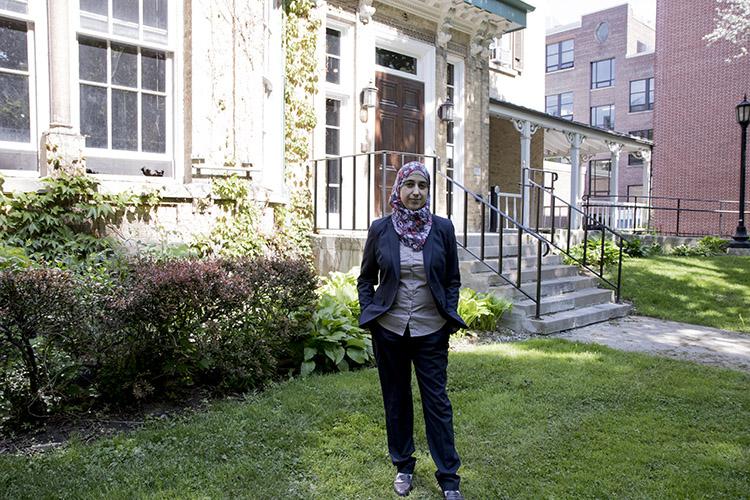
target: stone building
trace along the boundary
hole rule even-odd
[[[656,210],[657,230],[672,233],[677,230],[677,201],[679,197],[682,209],[713,211],[709,213],[681,212],[679,232],[685,234],[706,234],[733,235],[736,227],[740,180],[740,128],[736,120],[735,107],[750,90],[750,57],[732,58],[738,52],[737,47],[723,41],[710,45],[702,38],[713,30],[716,2],[709,0],[694,0],[679,3],[658,0],[656,14],[656,107],[654,121],[654,162],[653,187],[654,203],[673,210]],[[690,15],[685,15],[685,9],[689,9]]]
[[[653,117],[655,105],[654,64],[655,30],[635,17],[629,5],[625,4],[582,16],[581,21],[570,25],[554,27],[547,31],[545,58],[546,77],[545,108],[547,113],[595,127],[653,140]],[[587,197],[611,200],[632,201],[639,197],[648,196],[650,179],[650,160],[647,154],[624,154],[615,147],[612,152],[587,157],[583,193]],[[560,167],[550,164],[549,169],[560,171]]]
[[[233,172],[251,176],[258,197],[273,204],[285,201],[283,165],[283,99],[282,14],[279,0],[236,2],[225,0],[136,0],[128,3],[115,0],[12,0],[0,3],[0,172],[8,191],[37,189],[40,177],[46,175],[52,150],[67,163],[84,160],[86,169],[100,180],[105,190],[161,190],[165,203],[159,210],[159,224],[179,238],[206,227],[211,220],[196,213],[194,201],[208,194],[210,174]]]

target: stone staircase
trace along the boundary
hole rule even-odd
[[[513,308],[503,319],[502,323],[513,330],[541,334],[548,334],[579,327],[627,315],[630,310],[630,305],[614,303],[614,291],[598,287],[598,278],[581,273],[577,266],[565,265],[560,255],[548,255],[542,259],[541,319],[534,319],[536,304],[502,279],[487,266],[497,269],[498,246],[495,238],[494,245],[490,244],[492,238],[487,238],[485,245],[486,264],[478,261],[463,249],[459,248],[462,286],[483,292],[490,292],[513,302]],[[536,293],[537,244],[526,239],[521,248],[521,289],[534,298]],[[503,275],[515,283],[517,278],[517,264],[518,250],[517,239],[506,236],[503,248]],[[479,235],[469,235],[468,248],[479,256]]]

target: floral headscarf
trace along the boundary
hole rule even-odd
[[[417,251],[421,251],[429,234],[432,224],[432,215],[429,208],[430,204],[430,194],[428,190],[425,206],[417,210],[412,210],[405,207],[400,197],[400,190],[407,178],[414,173],[421,175],[430,183],[430,175],[423,163],[416,161],[405,164],[398,172],[393,187],[390,202],[392,209],[392,224],[402,243]]]

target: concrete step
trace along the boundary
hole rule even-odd
[[[595,288],[597,284],[597,280],[592,277],[579,275],[552,279],[542,281],[541,294],[543,297],[552,296],[584,289],[589,288]],[[523,300],[528,299],[520,291],[508,283],[507,285],[497,286],[489,286],[485,285],[482,289],[466,285],[480,292],[491,292],[499,296],[512,300],[518,299]],[[534,297],[536,293],[536,282],[530,282],[521,285],[521,287],[529,296]]]
[[[628,304],[604,303],[555,313],[543,316],[539,319],[509,315],[503,318],[503,323],[513,329],[539,334],[548,334],[580,327],[609,320],[627,315],[632,307]]]
[[[502,286],[509,280],[514,283],[518,283],[517,271],[513,270],[502,274],[506,280],[494,273],[477,273],[464,275],[462,280],[466,283],[475,283],[479,282],[488,286]],[[542,282],[554,279],[578,276],[579,272],[578,268],[574,266],[562,265],[553,265],[549,266],[542,266],[541,275]],[[521,283],[536,282],[537,276],[537,271],[534,267],[533,269],[521,269]]]
[[[466,249],[460,246],[459,245],[458,252],[459,260],[475,260],[475,257],[465,250],[467,249],[477,256],[481,256],[481,250],[479,246],[470,246]],[[503,244],[503,259],[517,256],[519,252],[518,252],[518,244]],[[492,258],[496,259],[499,255],[497,244],[490,244],[489,242],[485,245],[484,254],[485,259]],[[523,245],[520,252],[523,257],[537,256],[537,245]]]
[[[460,269],[462,274],[471,273],[477,274],[492,273],[492,270],[497,270],[497,259],[491,260],[486,260],[486,265],[479,261],[473,259],[470,261],[460,261]],[[530,257],[521,257],[521,269],[536,269],[537,260],[535,255]],[[559,255],[548,255],[542,259],[543,266],[558,265],[562,264],[562,257]],[[517,269],[517,258],[512,258],[504,258],[502,268],[504,273]]]
[[[543,297],[541,303],[541,307],[540,314],[545,315],[600,304],[613,302],[614,292],[608,289],[590,288],[548,297]],[[533,316],[536,312],[536,305],[534,301],[526,299],[514,303],[510,314],[521,316]]]

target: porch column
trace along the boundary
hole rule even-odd
[[[612,201],[616,205],[619,201],[619,165],[620,153],[623,147],[621,143],[606,141],[611,153],[611,167],[609,189]],[[612,206],[610,210],[610,227],[617,230],[618,214],[618,209],[616,206]]]
[[[530,223],[530,198],[531,190],[529,184],[529,171],[526,169],[531,168],[531,139],[534,133],[538,130],[539,126],[527,120],[512,120],[515,127],[521,134],[521,174],[522,192],[523,218],[522,223],[528,227]]]
[[[71,117],[69,18],[69,0],[47,0],[48,31],[50,118],[49,129],[42,133],[40,152],[40,175],[47,175],[58,168],[83,173],[84,169],[82,158],[84,138],[74,130]]]
[[[585,139],[585,137],[579,133],[569,132],[564,133],[570,145],[571,176],[570,185],[570,203],[574,208],[581,209],[580,194],[581,171],[580,167],[581,161],[580,149]],[[570,224],[571,229],[579,229],[580,221],[579,214],[572,210],[570,215],[571,219]]]
[[[651,174],[651,150],[644,151],[640,151],[639,155],[643,160],[642,181],[642,185],[643,195],[649,198],[648,202],[650,206]]]

